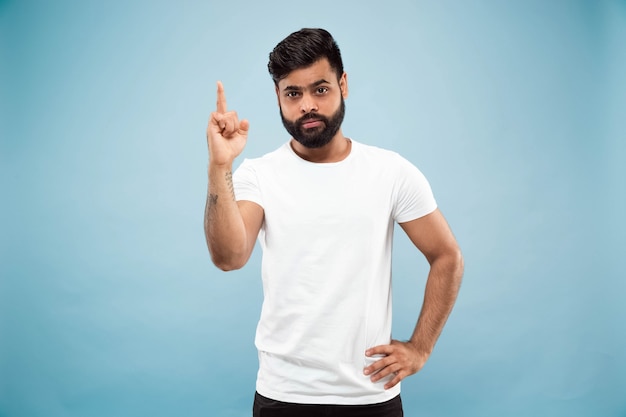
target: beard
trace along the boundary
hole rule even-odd
[[[287,120],[284,116],[281,107],[280,112],[283,125],[287,131],[294,139],[307,148],[319,148],[324,146],[329,143],[338,131],[343,121],[345,114],[345,103],[342,96],[340,105],[336,112],[328,118],[318,113],[308,113],[298,119],[294,122]],[[318,120],[324,125],[313,128],[303,129],[303,124],[311,120]]]

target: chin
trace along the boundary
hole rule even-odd
[[[332,140],[332,138],[328,139],[324,138],[325,139],[313,138],[298,138],[294,137],[294,141],[295,140],[303,146],[310,149],[318,149],[323,147],[329,144]]]

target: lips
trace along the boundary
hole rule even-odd
[[[310,119],[312,120],[307,120],[302,123],[302,127],[306,129],[315,128],[321,126],[322,126],[323,122],[321,120],[315,119]]]

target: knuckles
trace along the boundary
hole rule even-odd
[[[212,132],[220,134],[224,137],[228,138],[235,134],[240,128],[240,124],[237,113],[234,111],[229,111],[224,113],[216,112],[211,112],[211,118],[209,124],[207,128],[207,133]]]

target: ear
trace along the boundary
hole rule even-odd
[[[347,74],[345,71],[340,78],[339,83],[341,92],[344,99],[347,99],[348,95],[348,85]]]

